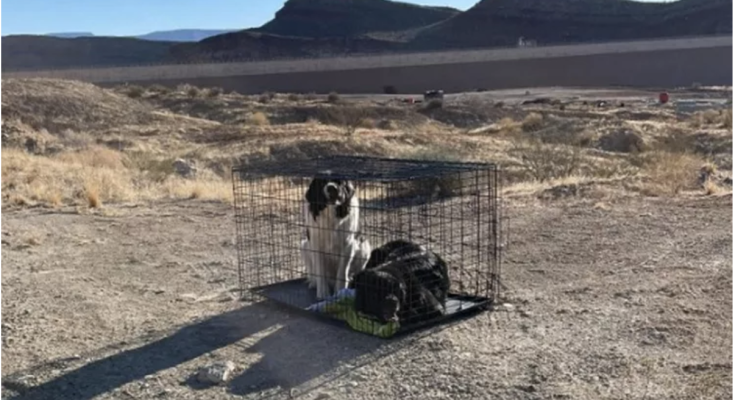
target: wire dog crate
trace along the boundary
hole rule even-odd
[[[350,156],[336,156],[301,161],[260,163],[232,168],[240,291],[243,297],[262,297],[296,309],[338,321],[360,332],[386,337],[434,324],[469,312],[484,310],[491,306],[499,293],[502,245],[501,231],[500,169],[494,164],[413,160]]]

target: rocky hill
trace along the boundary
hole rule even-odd
[[[419,6],[386,0],[288,0],[272,20],[260,27],[208,37],[198,42],[184,43],[101,37],[65,39],[42,36],[7,36],[2,39],[3,71],[32,68],[52,68],[80,66],[127,65],[181,61],[223,61],[318,56],[478,47],[515,46],[520,36],[537,41],[539,45],[704,35],[732,33],[732,0],[683,0],[667,3],[648,3],[625,0],[482,0],[464,13],[448,8]]]
[[[373,32],[398,31],[425,26],[439,22],[458,14],[458,10],[446,7],[427,7],[406,3],[383,0],[288,0],[276,14],[274,19],[254,31],[287,36],[316,37],[335,37],[356,36]]]
[[[229,61],[259,59],[272,59],[327,56],[361,53],[376,53],[400,50],[400,45],[392,42],[360,36],[326,37],[319,38],[277,35],[250,31],[239,31],[205,39],[196,43],[182,43],[171,48],[171,55],[174,59],[186,62],[209,61]]]
[[[574,43],[696,35],[725,34],[732,32],[732,0],[681,0],[669,3],[647,3],[623,0],[482,0],[469,10],[440,23],[418,30],[410,40],[412,48],[423,49],[498,46],[511,46],[516,44],[519,37],[536,40],[538,44]]]

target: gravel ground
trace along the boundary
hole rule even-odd
[[[728,196],[670,200],[630,198],[600,206],[582,199],[547,202],[526,199],[510,202],[512,237],[503,272],[505,305],[498,310],[393,341],[377,339],[328,325],[264,303],[253,304],[237,300],[232,293],[237,281],[232,210],[226,205],[196,201],[109,208],[92,213],[35,209],[3,212],[2,239],[2,323],[3,399],[213,399],[238,398],[371,399],[709,399],[732,397],[732,197]],[[195,378],[200,367],[229,360],[235,364],[232,380],[219,385],[204,385]]]

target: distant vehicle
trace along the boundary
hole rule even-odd
[[[428,102],[434,100],[439,100],[437,101],[443,102],[444,95],[444,91],[442,90],[426,90],[424,94],[424,101]]]
[[[526,38],[522,36],[518,39],[517,43],[517,47],[536,47],[538,42],[534,39],[526,39]]]

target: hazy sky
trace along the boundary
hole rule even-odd
[[[97,35],[137,35],[159,30],[168,30],[186,28],[217,29],[242,29],[259,26],[271,19],[276,11],[282,6],[285,0],[124,0],[120,1],[98,0],[4,0],[1,11],[2,18],[1,25],[2,35],[15,34],[40,34],[60,32],[91,32]],[[479,0],[402,0],[406,2],[427,5],[443,5],[465,10],[475,4]]]

